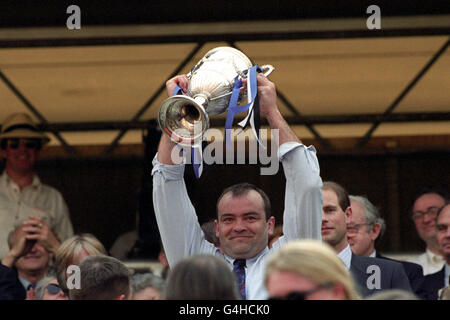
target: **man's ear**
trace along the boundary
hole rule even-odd
[[[346,220],[346,224],[348,224],[352,216],[352,209],[350,205],[348,208],[347,206],[347,208],[344,213],[345,213]]]
[[[216,233],[216,237],[219,238],[219,230],[218,221],[216,218],[214,221],[214,225]]]
[[[375,241],[378,237],[381,231],[381,225],[378,223],[376,223],[372,225],[372,229],[370,233],[370,238],[371,236],[372,241]]]
[[[268,235],[269,237],[273,235],[273,233],[275,225],[275,218],[276,217],[273,216],[269,217],[269,218],[267,222],[268,226]]]

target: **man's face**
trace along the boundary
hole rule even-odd
[[[435,221],[437,210],[444,205],[445,201],[440,195],[432,193],[421,195],[415,202],[413,208],[413,218],[417,232],[419,236],[423,241],[428,242],[435,239],[436,235]]]
[[[221,248],[227,255],[233,258],[239,258],[246,259],[254,257],[266,247],[268,243],[268,237],[273,233],[274,221],[274,217],[270,217],[266,222],[263,199],[256,191],[250,190],[246,195],[234,196],[230,193],[225,194],[220,201],[218,205],[218,218],[215,222],[216,234],[220,240]]]
[[[42,245],[39,241],[35,242],[30,251],[23,256],[18,259],[15,264],[16,268],[20,271],[27,271],[31,272],[36,271],[41,271],[47,268],[50,260],[52,258],[52,254],[47,251]],[[20,227],[14,234],[13,242],[15,243],[21,237],[25,236],[25,232],[23,232]]]
[[[447,204],[442,210],[437,220],[436,226],[437,234],[437,238],[441,252],[444,257],[449,264],[450,262],[450,204]]]
[[[365,211],[363,207],[360,202],[351,200],[352,215],[348,221],[347,228],[347,234],[348,242],[351,247],[352,252],[357,255],[364,256],[369,256],[374,250],[374,245],[375,241],[378,236],[379,232],[379,228],[372,228],[376,226],[371,226],[367,225],[367,221],[364,213]]]
[[[322,190],[323,198],[322,230],[321,228],[322,236],[322,240],[328,243],[338,252],[345,248],[347,243],[346,236],[346,229],[347,219],[349,219],[351,215],[351,211],[350,207],[343,211],[339,204],[338,198],[336,194],[333,190]]]
[[[15,172],[23,174],[33,172],[35,163],[38,158],[39,152],[38,148],[33,147],[33,143],[39,143],[34,139],[27,139],[21,138],[19,139],[8,139],[6,149],[2,149],[2,156],[6,161],[6,168]]]

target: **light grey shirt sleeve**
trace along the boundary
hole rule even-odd
[[[285,208],[283,218],[283,235],[273,246],[278,247],[291,240],[300,239],[316,239],[321,240],[322,200],[322,181],[320,177],[320,169],[314,146],[306,147],[305,145],[294,142],[289,142],[280,146],[278,154],[280,160],[283,166],[286,179],[285,202]]]
[[[153,201],[155,213],[164,249],[170,266],[172,267],[180,260],[188,256],[196,254],[215,254],[216,248],[204,238],[204,234],[201,228],[194,208],[189,198],[183,178],[184,172],[184,164],[178,165],[168,165],[162,164],[157,161],[156,155],[153,161]]]

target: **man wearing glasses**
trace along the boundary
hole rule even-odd
[[[419,236],[426,244],[426,251],[417,257],[407,260],[422,265],[424,276],[441,270],[445,263],[444,259],[441,255],[438,242],[436,236],[436,232],[435,223],[438,210],[445,204],[445,197],[441,192],[429,189],[430,190],[423,190],[414,200],[412,211],[412,218]]]
[[[445,262],[441,270],[426,276],[424,282],[430,300],[442,299],[442,293],[441,289],[449,287],[450,283],[450,202],[447,201],[442,208],[441,207],[436,215],[436,235],[439,247]]]
[[[399,289],[411,291],[411,287],[403,267],[400,263],[383,259],[361,256],[352,253],[347,236],[347,227],[352,215],[352,209],[347,191],[340,185],[331,181],[325,181],[322,188],[323,200],[322,225],[322,240],[332,246],[343,263],[351,273],[361,296],[366,297],[383,290],[390,289]]]
[[[0,135],[0,146],[1,156],[6,167],[0,177],[0,258],[4,258],[8,251],[7,236],[17,225],[23,225],[24,231],[28,233],[30,240],[37,240],[50,252],[55,252],[59,246],[60,242],[73,235],[73,230],[67,206],[62,196],[56,189],[41,183],[35,172],[35,163],[38,158],[41,147],[50,140],[47,136],[37,130],[36,125],[28,115],[23,113],[16,113],[9,116],[2,124]]]
[[[374,257],[398,262],[402,264],[413,291],[418,297],[427,298],[423,289],[423,272],[421,266],[414,263],[403,261],[390,259],[379,254],[375,247],[376,241],[382,237],[386,228],[385,220],[381,218],[379,211],[366,197],[361,196],[349,195],[352,213],[347,224],[347,239],[353,253],[360,256]]]

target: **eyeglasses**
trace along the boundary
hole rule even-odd
[[[46,286],[46,289],[50,294],[55,295],[59,293],[62,289],[58,286],[60,285],[54,284],[50,284]]]
[[[425,215],[429,216],[431,218],[435,218],[439,210],[439,208],[437,207],[429,207],[425,212],[417,211],[413,212],[412,217],[413,220],[416,220],[423,219]]]
[[[304,291],[293,291],[283,297],[269,297],[268,301],[269,300],[295,300],[299,301],[300,300],[302,301],[307,299],[309,295],[310,295],[323,289],[327,289],[332,287],[335,285],[332,283],[324,283],[326,284],[319,285],[316,287],[310,290]]]
[[[363,223],[359,224],[351,224],[347,225],[347,233],[350,234],[356,234],[358,233],[361,226],[368,225],[366,226],[372,225],[369,223]]]
[[[28,149],[33,149],[37,150],[41,148],[41,141],[38,139],[23,139],[24,141],[24,146]],[[21,139],[8,139],[7,142],[8,147],[11,149],[18,149],[20,145]]]

